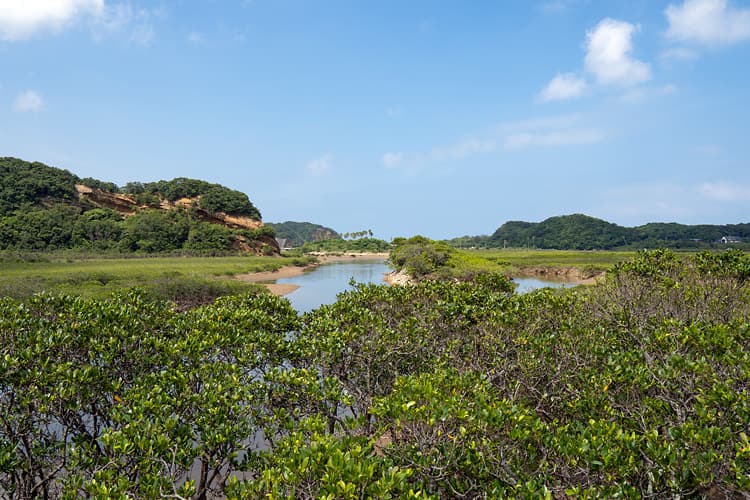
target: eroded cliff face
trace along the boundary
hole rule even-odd
[[[189,209],[195,207],[195,212],[201,220],[226,226],[235,229],[256,229],[263,226],[263,222],[246,217],[227,214],[222,212],[210,213],[196,206],[201,198],[184,198],[177,200],[173,203],[168,200],[162,199],[158,208],[146,205],[140,205],[136,202],[135,197],[131,195],[112,193],[77,183],[76,188],[80,200],[84,200],[101,208],[108,208],[116,211],[125,216],[131,215],[140,210],[152,209],[171,210],[179,208]]]
[[[178,199],[174,203],[162,198],[158,207],[147,205],[139,205],[134,196],[125,194],[112,193],[77,183],[76,188],[79,200],[86,202],[101,208],[111,209],[126,217],[133,215],[139,211],[146,210],[162,210],[191,209],[193,214],[203,221],[221,225],[233,229],[242,229],[253,230],[263,227],[263,222],[247,217],[228,214],[221,212],[211,213],[198,207],[199,197]],[[267,247],[271,248],[273,253],[278,254],[280,250],[278,244],[272,236],[261,236],[253,241],[239,235],[233,245],[236,250],[253,253],[264,254],[268,252]]]
[[[125,216],[134,214],[140,208],[146,207],[139,207],[135,200],[131,195],[127,195],[111,193],[105,191],[80,184],[76,184],[75,187],[78,194],[79,200],[84,200],[102,208],[107,208],[118,212]]]

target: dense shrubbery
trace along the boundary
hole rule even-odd
[[[447,244],[430,240],[422,236],[416,236],[409,238],[395,238],[392,242],[393,247],[389,259],[392,265],[398,270],[405,270],[417,280],[428,276],[436,277],[437,272],[447,276],[450,272],[449,258],[456,251]]]
[[[54,496],[153,497],[168,495],[201,498],[208,493],[237,498],[424,498],[485,497],[548,498],[735,497],[750,490],[750,259],[739,251],[680,259],[668,251],[648,252],[614,268],[603,283],[586,289],[548,290],[515,296],[511,282],[499,275],[483,275],[470,282],[426,281],[403,287],[359,285],[336,302],[298,318],[285,301],[263,294],[228,299],[181,314],[131,293],[107,302],[40,296],[23,303],[0,301],[0,489],[16,497]]]

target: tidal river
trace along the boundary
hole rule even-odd
[[[308,312],[322,305],[335,302],[337,294],[352,288],[349,283],[352,279],[358,283],[383,283],[383,276],[390,271],[384,260],[368,260],[364,261],[331,263],[322,265],[309,272],[299,276],[277,279],[276,283],[287,283],[299,285],[298,289],[285,296],[296,310],[300,312]],[[538,288],[571,286],[570,284],[540,280],[535,278],[514,278],[514,282],[518,283],[517,293],[524,293]]]

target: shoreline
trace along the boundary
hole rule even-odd
[[[317,268],[322,265],[344,262],[355,262],[380,261],[388,259],[389,253],[335,253],[315,252],[310,254],[316,257],[318,261],[305,266],[286,265],[275,271],[266,271],[234,275],[235,279],[264,286],[273,294],[279,296],[289,295],[301,286],[293,283],[275,283],[279,279],[300,276]],[[519,278],[530,277],[544,279],[550,281],[581,285],[589,285],[594,284],[601,280],[604,274],[603,272],[593,276],[584,277],[579,269],[572,267],[531,266],[518,269],[515,277]],[[383,281],[391,285],[400,285],[413,284],[414,280],[403,270],[399,272],[392,271],[384,275]]]
[[[584,275],[581,270],[575,267],[534,266],[519,268],[518,277],[524,277],[539,278],[554,282],[566,283],[580,285],[589,285],[594,284],[602,280],[606,272],[602,271],[592,275]]]
[[[361,262],[387,260],[389,253],[365,253],[351,252],[331,254],[320,252],[315,252],[310,254],[317,258],[317,262],[304,266],[287,265],[282,267],[275,271],[266,271],[235,275],[234,278],[245,282],[260,284],[264,286],[273,294],[279,296],[287,295],[301,286],[291,283],[275,283],[276,279],[287,278],[291,278],[302,275],[313,270],[322,265],[333,263],[363,261]]]
[[[514,275],[509,276],[511,280],[517,278],[538,278],[546,281],[560,283],[575,285],[590,285],[595,284],[603,279],[605,272],[601,272],[591,276],[585,276],[578,268],[572,267],[538,266],[531,266],[518,269]],[[400,271],[392,271],[386,274],[384,278],[385,282],[391,285],[401,285],[414,284],[417,282],[403,269]]]

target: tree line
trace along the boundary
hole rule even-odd
[[[538,223],[519,221],[511,221],[504,223],[490,236],[466,236],[449,241],[452,245],[462,247],[567,249],[574,250],[620,250],[654,248],[679,248],[694,249],[709,248],[725,245],[720,241],[724,237],[737,237],[738,241],[730,244],[746,249],[750,241],[750,223],[719,225],[686,225],[674,223],[652,223],[630,228],[621,226],[599,219],[581,214],[552,217]]]

